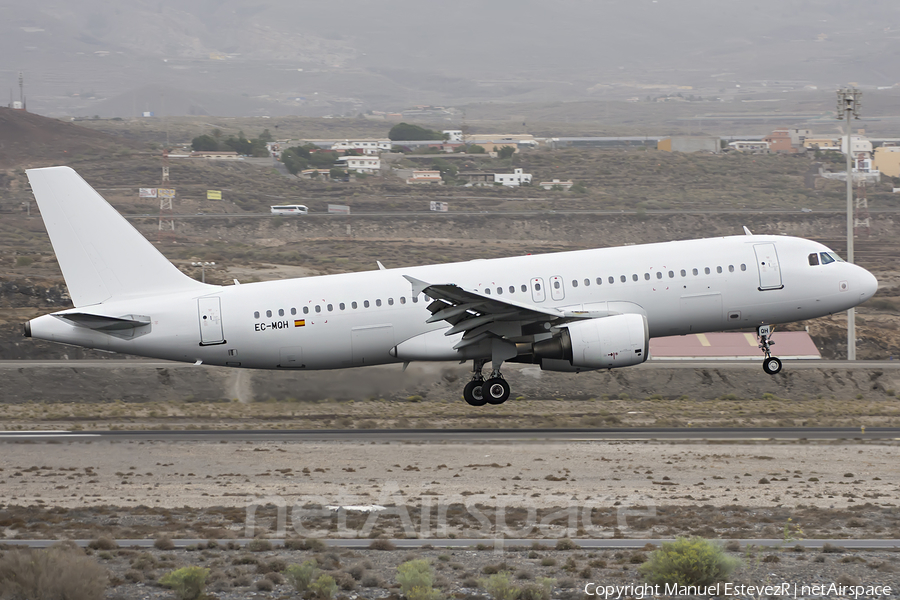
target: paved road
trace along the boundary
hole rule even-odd
[[[102,368],[106,369],[119,368],[148,369],[169,368],[198,368],[194,363],[152,360],[115,358],[107,360],[0,360],[0,371],[8,369],[35,368]],[[645,363],[628,368],[629,371],[643,369],[751,369],[761,370],[761,357],[747,360],[706,360],[652,359]],[[844,369],[858,371],[900,369],[900,360],[870,361],[824,360],[794,360],[784,359],[784,371],[798,369]],[[534,366],[508,363],[505,368],[528,368]],[[370,371],[374,368],[396,368],[398,365],[383,365],[376,367],[360,367]]]
[[[549,549],[555,548],[556,540],[521,539],[493,540],[489,539],[439,539],[395,539],[390,541],[398,548],[420,549],[426,545],[450,548],[471,548],[489,546],[496,550],[511,549],[518,547],[531,548],[536,542]],[[798,545],[812,549],[821,549],[826,543],[848,549],[864,549],[871,550],[900,548],[900,539],[806,539],[787,543],[790,548]],[[605,539],[577,539],[571,540],[585,549],[643,548],[649,543],[657,546],[672,539]],[[369,547],[373,540],[369,539],[323,539],[324,544],[334,547],[364,549]],[[783,539],[738,539],[741,546],[776,547],[785,546]],[[59,540],[8,540],[0,539],[1,543],[38,548],[44,548],[55,544]],[[153,547],[155,540],[151,539],[117,539],[118,546],[148,548]],[[174,546],[181,548],[207,542],[207,539],[173,539]],[[251,539],[216,540],[222,546],[233,543],[245,546]],[[81,547],[87,546],[91,540],[72,540]],[[283,539],[270,539],[274,546],[282,545]]]
[[[637,428],[555,429],[533,428],[511,429],[425,429],[239,430],[92,430],[70,431],[39,430],[21,431],[0,431],[0,442],[124,441],[209,442],[306,442],[315,441],[386,442],[390,441],[432,443],[455,442],[539,442],[544,441],[567,442],[672,440],[782,441],[801,440],[835,441],[840,440],[900,440],[900,428],[791,427],[785,428]]]
[[[425,211],[365,212],[353,212],[348,216],[385,217],[418,217],[433,216],[437,217],[460,216],[503,216],[526,217],[573,216],[598,215],[603,216],[639,214],[637,210],[560,210],[550,211],[457,211],[447,212]],[[845,215],[847,210],[835,209],[817,209],[808,213],[795,209],[754,209],[750,210],[702,209],[664,209],[640,211],[643,215],[740,215],[763,214],[771,215],[804,214],[811,216],[822,216]],[[185,219],[216,217],[221,218],[275,218],[279,216],[268,213],[205,213],[203,214],[173,214],[172,218]],[[346,215],[316,212],[296,218],[347,217]],[[869,209],[870,214],[892,214],[900,212],[898,208]],[[159,218],[159,213],[154,214],[135,214],[123,215],[126,219],[147,218]],[[321,198],[296,198],[299,203],[321,200]],[[533,198],[506,198],[503,200],[533,200]],[[458,200],[459,198],[448,197],[440,200]],[[422,198],[423,202],[440,198]]]

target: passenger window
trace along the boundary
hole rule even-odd
[[[555,280],[553,284],[555,289],[560,289],[560,282]]]
[[[728,270],[729,268],[729,272],[734,272],[734,267],[733,265],[729,265]]]
[[[415,296],[411,298],[413,303],[418,303],[418,296]]]
[[[254,313],[254,317],[255,319],[259,319],[260,317],[260,315],[259,311],[255,311]]]
[[[632,277],[633,281],[638,281],[638,276],[637,274],[633,274]]]
[[[382,306],[382,302],[381,299],[376,299],[375,303],[376,305],[376,307],[378,307]]]
[[[644,279],[649,281],[650,279],[650,275],[649,273],[645,273],[644,275]]]
[[[267,310],[266,312],[266,316],[270,318],[272,317],[272,312],[271,310]]]
[[[722,267],[721,266],[717,266],[717,273],[721,274],[723,271]]]
[[[364,308],[369,308],[370,306],[370,302],[367,300],[365,300],[364,303]]]
[[[327,306],[327,310],[328,312],[332,312],[333,310],[333,306],[332,304],[328,304]]]
[[[663,277],[663,276],[662,272],[657,272],[657,279],[662,279]]]
[[[709,267],[706,267],[704,270],[705,274],[707,274],[707,276],[711,272]]]
[[[608,282],[611,284],[615,283],[614,282],[614,277],[610,276],[608,278]]]
[[[503,291],[502,287],[498,286],[497,289],[497,293],[498,295],[502,295]]]
[[[354,300],[351,304],[351,308],[353,309],[357,309],[358,307],[358,303],[355,301]]]
[[[522,286],[521,284],[521,290],[522,292],[526,292],[527,290],[527,286],[523,284]]]
[[[541,289],[541,284],[539,283],[535,283],[534,286],[536,291],[540,291]]]
[[[303,314],[308,314],[309,312],[309,308],[308,306],[304,306],[302,310]]]
[[[597,277],[596,280],[596,284],[598,285],[602,285],[602,279],[601,277]]]
[[[578,282],[577,280],[573,280],[572,282],[572,286],[573,288],[577,288],[578,286]]]
[[[675,276],[675,275],[674,271],[669,270],[668,273],[669,278],[674,278]]]
[[[284,316],[284,309],[279,309],[278,312],[279,316]]]
[[[403,296],[402,295],[399,299],[399,301],[401,305],[405,305],[406,301],[406,298]]]
[[[626,283],[627,279],[625,275],[621,275],[620,277],[620,281],[624,283],[625,281]]]
[[[392,306],[394,305],[394,301],[393,298],[388,298],[388,305]]]
[[[746,264],[741,264],[741,271],[746,271],[747,269]]]
[[[822,252],[821,255],[821,264],[828,264],[836,261],[835,260],[829,253]]]
[[[584,278],[584,284],[585,286],[589,286],[590,284],[590,279],[586,278],[585,280]]]
[[[513,286],[509,286],[509,293],[511,294],[515,293],[515,287]]]
[[[693,275],[696,276],[700,273],[699,272],[697,268],[694,268],[692,271]]]
[[[339,304],[339,309],[342,311],[346,309],[346,305],[343,302]]]
[[[680,272],[680,274],[682,277],[686,277],[686,270],[682,269]]]
[[[484,292],[486,295],[490,295],[491,293],[491,292],[490,288],[485,288]]]
[[[297,313],[296,308],[291,308],[290,310],[290,314],[292,315],[296,315]]]

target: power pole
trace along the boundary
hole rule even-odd
[[[842,119],[846,118],[847,125],[846,148],[846,170],[847,230],[847,261],[854,264],[854,228],[853,195],[852,155],[851,132],[851,118],[858,119],[861,106],[861,91],[855,88],[846,88],[837,91],[837,118]],[[856,359],[855,309],[848,309],[848,342],[847,359],[851,361]]]

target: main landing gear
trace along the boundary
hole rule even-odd
[[[510,386],[500,373],[499,369],[494,369],[489,378],[485,379],[482,373],[483,366],[488,361],[484,359],[473,360],[473,379],[464,387],[463,396],[466,402],[473,406],[483,406],[487,404],[498,405],[503,403],[509,398],[511,390]]]
[[[757,329],[757,333],[759,340],[759,348],[764,352],[763,369],[767,374],[774,375],[780,372],[782,368],[782,361],[778,358],[771,355],[770,346],[775,344],[770,339],[774,329],[768,325],[760,325]]]

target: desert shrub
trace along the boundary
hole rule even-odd
[[[423,559],[416,559],[405,562],[398,566],[397,573],[397,580],[403,593],[409,600],[435,600],[440,597],[440,591],[433,589],[434,576],[432,568],[428,561]]]
[[[369,549],[376,550],[391,551],[396,549],[396,547],[390,540],[384,539],[375,539],[369,544]]]
[[[175,549],[175,545],[173,541],[168,536],[164,536],[155,540],[154,545],[155,549],[166,551]]]
[[[269,592],[274,591],[275,586],[274,582],[269,579],[264,578],[255,582],[255,586],[258,591],[265,591]]]
[[[556,565],[557,564],[557,560],[555,558],[551,557],[545,557],[541,559],[540,564],[543,566],[547,566],[547,567]]]
[[[54,600],[62,597],[68,600],[98,600],[103,597],[108,581],[107,572],[92,559],[84,555],[81,551],[62,548],[50,548],[45,550],[14,549],[8,551],[0,557],[0,596],[14,598],[26,598],[30,600]]]
[[[321,600],[331,600],[337,591],[338,587],[335,581],[331,576],[323,574],[316,578],[316,580],[310,584],[309,589],[313,592],[315,596]]]
[[[287,581],[297,592],[302,593],[308,590],[313,581],[319,576],[320,572],[314,560],[308,560],[299,565],[290,565],[285,571],[285,576]]]
[[[170,572],[159,579],[159,583],[163,586],[172,589],[180,600],[196,600],[202,597],[204,591],[206,586],[206,580],[209,573],[209,569],[195,566],[188,566]]]
[[[554,586],[556,585],[556,580],[552,578],[548,578],[544,577],[539,579],[534,583],[530,583],[522,587],[519,594],[518,600],[550,600]]]
[[[269,540],[261,538],[254,538],[247,544],[247,548],[252,552],[259,552],[270,551],[273,549],[273,545]]]
[[[738,560],[727,555],[719,544],[700,538],[679,538],[672,542],[664,542],[661,548],[652,553],[648,561],[641,565],[639,571],[647,582],[652,584],[707,585],[722,581],[730,575],[738,564]]]
[[[269,580],[273,582],[273,584],[278,585],[282,584],[285,580],[283,576],[279,573],[275,572],[270,572],[266,574],[264,578]]]
[[[360,581],[360,586],[368,588],[381,588],[385,587],[385,582],[379,575],[370,572],[365,574]]]
[[[356,580],[348,573],[341,571],[335,571],[330,574],[339,588],[344,591],[352,591],[356,589]]]
[[[556,550],[580,550],[581,548],[578,544],[567,538],[563,538],[558,540],[556,546]]]
[[[520,590],[511,583],[508,572],[499,572],[479,581],[479,585],[492,596],[493,600],[514,600],[520,595]]]
[[[91,541],[88,545],[89,548],[96,550],[102,550],[107,551],[117,549],[118,545],[115,541],[110,538],[106,536],[103,536]]]

